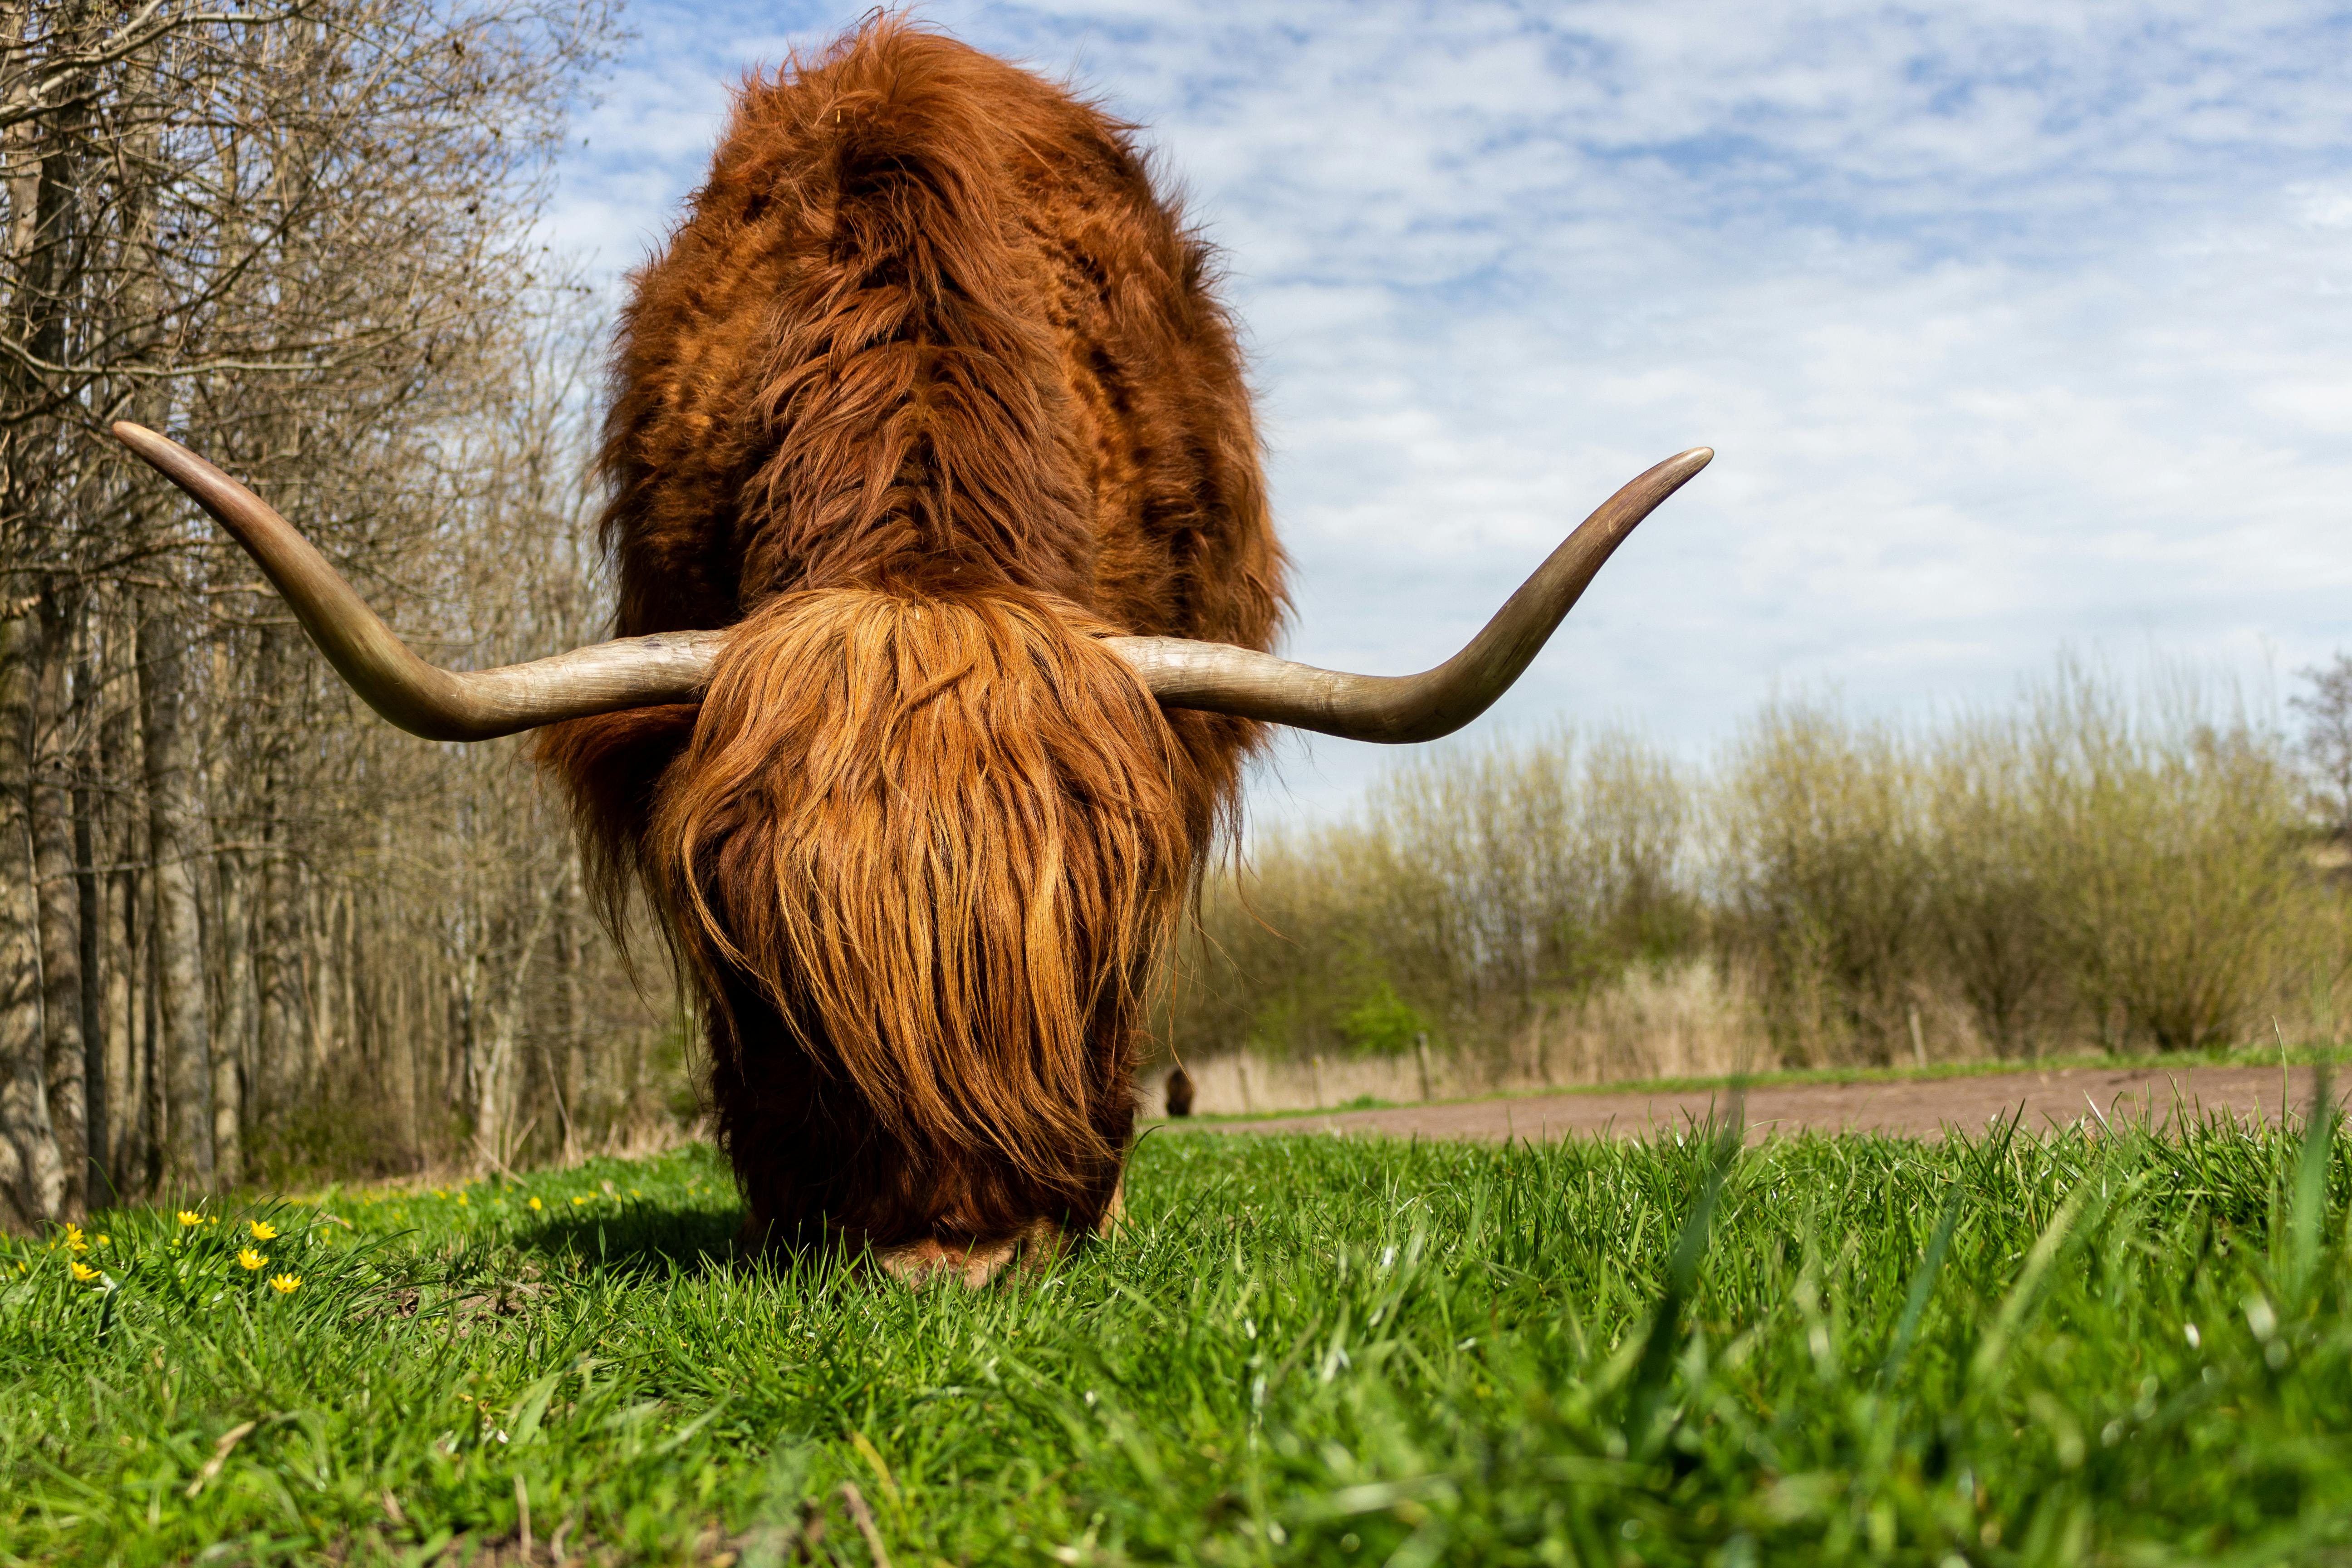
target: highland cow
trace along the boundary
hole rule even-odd
[[[1118,1207],[1150,976],[1237,803],[1242,765],[1274,722],[1386,742],[1433,739],[1475,717],[1524,668],[1619,541],[1711,455],[1699,447],[1652,468],[1593,514],[1456,658],[1416,678],[1351,676],[1286,663],[1267,652],[1285,611],[1285,562],[1271,526],[1241,353],[1214,290],[1214,255],[1159,192],[1126,127],[1058,87],[932,33],[887,17],[740,91],[709,180],[661,253],[638,271],[620,329],[604,451],[604,540],[618,567],[617,640],[520,667],[457,675],[417,660],[278,514],[196,457],[132,425],[117,434],[209,509],[254,553],[339,670],[385,717],[425,736],[471,740],[541,727],[538,757],[570,793],[609,911],[631,885],[646,890],[695,992],[709,1045],[711,1105],[758,1242],[846,1245],[903,1277],[985,1279],[1024,1250],[1041,1259],[1104,1226]]]

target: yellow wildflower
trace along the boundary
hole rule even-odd
[[[73,1279],[79,1282],[88,1283],[97,1279],[100,1277],[100,1271],[93,1268],[87,1266],[76,1259],[68,1263]]]
[[[268,1258],[250,1247],[247,1247],[238,1252],[236,1260],[245,1269],[251,1271],[259,1269],[268,1262]]]
[[[275,1238],[278,1233],[273,1226],[264,1221],[251,1221],[248,1226],[254,1240],[266,1241]]]
[[[583,1196],[574,1195],[571,1201],[575,1206],[585,1205],[590,1200]]]
[[[102,1247],[110,1244],[110,1237],[106,1233],[98,1233],[93,1239],[96,1244]]]
[[[63,1237],[66,1246],[70,1249],[77,1252],[88,1250],[88,1243],[81,1229],[73,1224],[68,1223],[63,1226]]]
[[[197,1211],[177,1210],[177,1221],[182,1227],[192,1227],[203,1224],[204,1216]]]
[[[456,1197],[457,1204],[461,1206],[469,1206],[469,1200],[467,1194],[460,1193]]]
[[[289,1274],[282,1274],[272,1278],[269,1281],[271,1288],[280,1295],[292,1294],[301,1284],[300,1277]]]
[[[543,1207],[540,1197],[533,1195],[528,1201],[528,1206],[534,1211],[539,1211]]]

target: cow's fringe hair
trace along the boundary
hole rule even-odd
[[[917,1167],[1009,1165],[1031,1202],[1090,1225],[1120,1161],[1131,1046],[1149,973],[1189,889],[1208,789],[1144,686],[1075,607],[1007,587],[943,594],[887,585],[781,595],[737,630],[719,660],[692,742],[667,782],[646,845],[658,900],[709,996],[753,996],[783,1027],[730,1016],[715,1034],[741,1050],[804,1050],[823,1076],[843,1079]],[[985,1233],[991,1215],[972,1213],[960,1227]],[[761,1164],[757,1151],[736,1150],[738,1163]]]

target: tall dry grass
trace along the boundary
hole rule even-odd
[[[2285,739],[2229,697],[2172,674],[2133,684],[2069,660],[2011,704],[1906,729],[1803,700],[1767,705],[1703,768],[1686,770],[1632,732],[1558,731],[1529,741],[1433,751],[1390,771],[1344,820],[1261,837],[1240,872],[1213,879],[1161,1012],[1169,1042],[1194,1059],[1246,1053],[1266,1063],[1400,1059],[1424,1045],[1444,1058],[1448,1083],[1548,1084],[1773,1065],[1843,1065],[2110,1050],[2205,1050],[2276,1033],[2334,1039],[2352,944],[2352,901],[2329,861]]]
[[[2076,1033],[2112,1047],[2200,1048],[2221,1045],[2249,1032],[2266,1000],[2285,1005],[2284,990],[2299,977],[2331,988],[2341,963],[2310,938],[2331,923],[2327,886],[2314,871],[2299,782],[2275,738],[2176,690],[2129,708],[2112,689],[2079,669],[2066,669],[2038,695],[2035,739],[2049,782],[2035,803],[2048,821],[2044,835],[2057,878],[2051,901],[2057,949],[2064,954]]]
[[[1690,875],[1693,795],[1669,762],[1629,735],[1558,732],[1535,744],[1441,752],[1411,762],[1381,779],[1351,819],[1260,840],[1242,873],[1214,879],[1205,894],[1201,929],[1179,954],[1169,1011],[1170,1035],[1178,1050],[1245,1048],[1274,1056],[1402,1055],[1421,1041],[1502,1047],[1546,1016],[1572,1011],[1637,963],[1668,964],[1696,951],[1706,919]]]
[[[1916,1006],[1929,905],[1929,824],[1922,806],[1923,760],[1908,739],[1885,726],[1853,723],[1832,707],[1776,703],[1767,708],[1734,742],[1708,787],[1714,837],[1710,858],[1715,934],[1726,959],[1753,973],[1767,1029],[1782,1061],[1806,1064],[1891,1058]]]

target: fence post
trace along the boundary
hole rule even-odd
[[[1922,1026],[1918,1008],[1915,1004],[1908,1007],[1908,1026],[1916,1065],[1922,1068],[1927,1065]]]
[[[1318,1052],[1310,1056],[1310,1071],[1314,1107],[1318,1110],[1324,1108],[1324,1098],[1320,1073],[1322,1059]]]
[[[1425,1031],[1416,1034],[1415,1050],[1418,1062],[1421,1099],[1425,1104],[1432,1099],[1429,1060],[1427,1047],[1427,1037]]]

